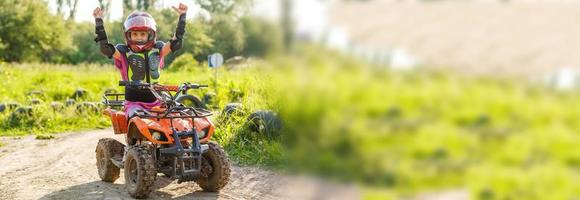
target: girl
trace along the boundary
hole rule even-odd
[[[95,30],[96,36],[95,40],[100,46],[101,53],[109,58],[114,58],[115,65],[120,71],[122,80],[126,81],[147,82],[147,83],[156,82],[160,76],[159,70],[163,68],[164,64],[163,60],[166,55],[181,48],[183,36],[185,32],[185,22],[187,9],[186,5],[180,3],[178,7],[172,7],[179,15],[178,22],[175,33],[171,40],[167,43],[156,41],[157,35],[155,21],[149,13],[138,11],[131,13],[126,19],[124,23],[124,36],[125,44],[118,44],[114,46],[108,42],[102,19],[104,11],[99,7],[94,10],[93,15],[95,19]],[[150,91],[129,86],[125,86],[125,113],[128,118],[132,117],[137,110],[148,110],[160,104],[154,95]]]

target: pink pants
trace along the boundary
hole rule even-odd
[[[124,101],[124,110],[127,117],[127,118],[131,118],[134,114],[135,116],[135,112],[139,110],[150,110],[154,107],[156,106],[160,106],[161,104],[159,100],[155,100],[157,101],[149,103],[143,102]]]

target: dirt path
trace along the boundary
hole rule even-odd
[[[55,140],[36,140],[31,135],[20,139],[6,138],[0,138],[0,141],[6,145],[0,148],[0,199],[131,199],[125,191],[123,175],[113,184],[100,181],[97,173],[95,155],[95,146],[100,138],[113,136],[111,129],[101,130],[59,135]],[[357,199],[361,196],[355,187],[331,184],[310,178],[285,176],[271,171],[253,167],[246,167],[232,166],[233,173],[229,184],[219,194],[202,192],[200,188],[194,183],[185,183],[179,184],[169,179],[158,177],[156,182],[157,190],[151,195],[151,199]],[[121,137],[115,138],[122,141]]]

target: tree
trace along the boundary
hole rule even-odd
[[[78,0],[56,0],[57,11],[57,15],[63,17],[64,17],[64,13],[63,9],[65,6],[69,8],[68,17],[67,19],[70,20],[74,20],[76,13],[77,8]],[[102,0],[98,0],[100,1]]]
[[[155,4],[156,0],[137,0],[137,9],[140,10],[149,11],[152,7]]]
[[[157,1],[155,0],[123,0],[123,13],[124,15],[128,15],[130,13],[135,10],[147,11],[151,11]]]
[[[228,17],[223,15],[218,15],[212,17],[208,34],[214,41],[212,50],[222,53],[226,59],[235,56],[240,55],[244,47],[244,42],[245,35],[239,22]]]
[[[100,7],[105,10],[105,21],[109,21],[110,20],[111,6],[111,0],[98,0],[99,4]]]
[[[206,60],[208,55],[211,54],[214,47],[215,40],[208,34],[210,26],[201,19],[199,18],[197,19],[188,21],[188,25],[186,27],[186,35],[184,39],[183,49],[183,53],[188,53],[192,54],[197,61],[201,62]],[[176,56],[180,54],[179,50]]]
[[[74,64],[83,63],[83,62],[92,63],[96,62],[101,63],[111,63],[112,61],[104,56],[100,52],[99,47],[94,41],[95,36],[94,31],[94,22],[81,22],[83,23],[72,24],[74,27],[72,35],[73,43],[75,44],[74,48],[67,52],[66,53],[66,62]]]
[[[123,0],[123,15],[125,16],[127,15],[135,9],[135,7],[133,5],[133,1],[131,0]]]
[[[0,52],[3,52],[5,49],[6,47],[7,46],[2,43],[2,38],[0,38]],[[0,57],[0,64],[3,60],[2,57]]]
[[[252,1],[250,0],[195,0],[198,5],[203,9],[207,11],[213,15],[222,15],[233,16],[244,15],[240,12],[245,12]]]
[[[211,19],[209,22],[209,27],[207,35],[213,39],[211,52],[219,52],[223,54],[226,59],[240,54],[244,47],[244,40],[245,36],[239,21],[239,16],[243,16],[249,5],[252,1],[250,0],[196,0],[196,2],[200,7],[211,15]]]
[[[293,9],[293,2],[290,0],[282,0],[281,9],[282,9],[281,26],[283,30],[283,34],[284,48],[286,52],[291,52],[294,41],[294,26],[291,15],[292,15]]]
[[[69,9],[69,15],[68,20],[74,20],[77,8],[78,0],[69,0],[65,1],[67,2]]]
[[[269,54],[273,54],[281,52],[283,44],[282,43],[283,37],[282,32],[280,28],[277,24],[272,23],[265,20],[253,17],[241,17],[241,22],[245,36],[244,40],[245,40],[242,54],[246,56],[263,56]]]
[[[64,0],[56,0],[57,10],[57,15],[62,16],[63,14],[63,10],[62,12],[64,4]]]
[[[62,19],[58,16],[50,14],[47,6],[43,1],[29,0],[2,0],[0,3],[0,39],[4,48],[0,50],[0,59],[7,61],[46,61],[61,62],[63,53],[71,49],[70,33],[67,30],[65,24]]]
[[[174,58],[184,53],[189,53],[195,57],[199,61],[204,61],[213,48],[213,39],[208,34],[210,26],[199,18],[187,21],[186,32],[183,41],[183,48],[167,56],[166,64],[170,64]],[[158,40],[164,41],[168,41],[173,37],[178,17],[176,13],[171,9],[164,9],[160,10],[153,10],[150,12],[157,22],[157,28]]]

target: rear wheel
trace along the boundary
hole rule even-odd
[[[126,155],[124,167],[125,180],[126,184],[126,188],[131,197],[136,198],[147,198],[153,189],[153,188],[157,173],[155,166],[155,163],[153,155],[154,151],[152,146],[144,144],[140,144],[132,147],[128,150]]]
[[[115,166],[111,160],[114,157],[118,157],[122,158],[124,149],[124,145],[116,140],[109,138],[103,138],[105,139],[100,139],[97,145],[96,150],[96,157],[97,163],[96,163],[99,175],[102,181],[109,182],[113,182],[119,178],[120,170],[117,166]]]
[[[210,165],[212,171],[208,174],[204,174],[199,178],[196,181],[201,188],[205,191],[212,192],[216,192],[223,188],[229,181],[230,174],[231,172],[229,160],[225,151],[218,144],[214,142],[208,143],[209,149],[201,155],[205,158],[203,160],[202,165]]]

